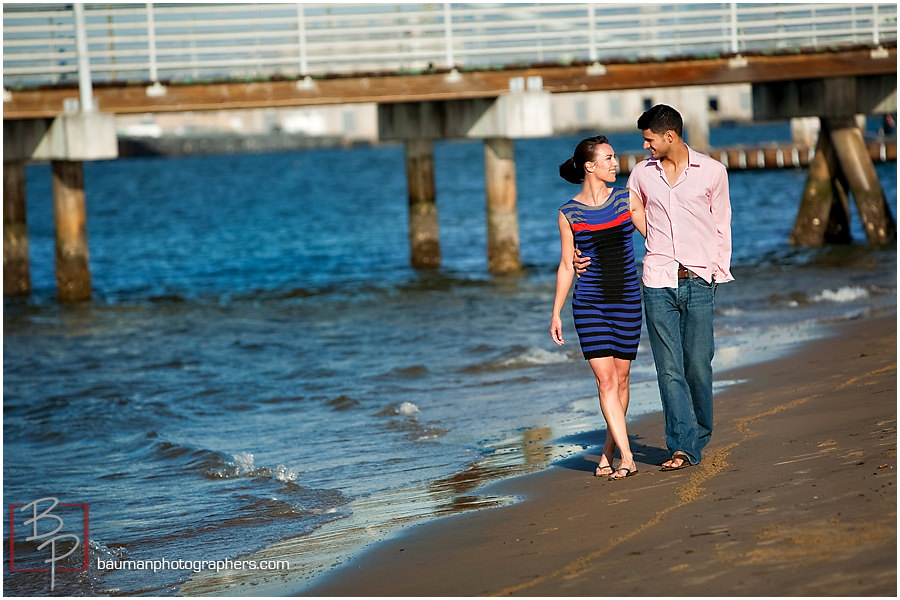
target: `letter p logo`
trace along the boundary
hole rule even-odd
[[[55,576],[57,571],[85,571],[88,567],[88,506],[84,504],[65,504],[52,497],[45,497],[26,504],[14,504],[10,506],[10,571],[50,571],[51,592],[55,587]],[[41,560],[45,564],[50,564],[49,568],[15,568],[15,538],[16,507],[20,507],[18,512],[31,515],[22,524],[30,528],[30,534],[20,541],[28,542],[41,541],[36,550],[41,551],[49,546],[48,557]],[[62,507],[81,507],[83,519],[83,538],[76,534],[62,531],[66,524],[60,512],[67,515],[73,514],[72,508],[64,509]],[[72,555],[79,547],[83,547],[83,567],[79,569],[73,568],[57,568],[57,563]],[[63,549],[67,549],[63,554],[58,553]]]

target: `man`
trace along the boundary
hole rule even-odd
[[[702,450],[709,441],[713,427],[712,363],[714,352],[713,320],[715,291],[718,284],[733,280],[730,270],[731,248],[731,211],[727,173],[722,164],[692,149],[683,141],[683,118],[674,108],[656,104],[637,120],[650,158],[638,164],[629,177],[628,186],[638,194],[645,207],[647,223],[646,254],[643,263],[642,283],[647,328],[654,358],[665,419],[666,444],[672,457],[662,464],[662,470],[676,470],[700,463]]]

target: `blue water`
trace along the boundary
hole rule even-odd
[[[509,501],[473,493],[488,481],[537,469],[603,442],[603,430],[592,381],[575,342],[559,350],[547,334],[558,258],[557,208],[577,190],[555,174],[581,136],[516,141],[518,207],[523,275],[493,277],[486,267],[483,150],[479,142],[436,142],[435,170],[443,262],[437,272],[418,272],[409,267],[403,147],[383,146],[253,155],[131,159],[84,164],[93,301],[64,307],[54,301],[52,196],[49,165],[30,165],[26,171],[33,293],[27,300],[4,300],[4,495],[7,506],[49,496],[90,506],[89,570],[57,573],[55,594],[212,594],[294,590],[372,542],[423,519]],[[720,287],[717,299],[717,386],[727,385],[727,368],[766,359],[820,333],[821,324],[896,310],[896,249],[870,249],[854,214],[854,245],[814,250],[791,248],[786,244],[806,174],[803,170],[732,172],[735,283]],[[97,568],[98,560],[219,560],[264,556],[290,559],[291,569],[236,570],[228,575],[182,569]],[[633,368],[632,416],[658,410],[652,361],[645,339]],[[712,143],[723,145],[789,138],[787,124],[713,129]],[[8,595],[49,594],[48,573],[11,572],[6,568],[3,587]],[[896,163],[876,166],[892,211],[896,215]],[[16,524],[16,562],[38,556],[33,543],[22,542]],[[611,135],[619,152],[640,148],[637,134]]]

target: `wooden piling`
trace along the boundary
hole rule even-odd
[[[424,139],[405,140],[405,151],[409,209],[409,236],[411,265],[420,270],[440,267],[441,255],[434,175],[433,141]]]
[[[508,273],[521,269],[519,246],[518,223],[517,217],[515,169],[513,140],[506,138],[489,138],[484,141],[487,206],[487,250],[489,271],[496,273]]]
[[[26,219],[25,166],[23,161],[5,161],[3,171],[4,188],[3,203],[4,216],[3,227],[4,240],[3,255],[4,296],[28,296],[31,290],[29,242]]]
[[[835,153],[827,132],[823,130],[818,140],[815,153],[810,165],[797,216],[789,240],[789,244],[814,247],[827,243],[845,243],[850,241],[849,220],[849,202],[843,185],[840,180],[840,173]]]
[[[64,303],[73,303],[88,300],[91,296],[91,277],[89,268],[83,169],[83,163],[79,161],[55,160],[51,162],[52,170],[53,192],[56,235],[56,254],[55,269],[57,288],[57,299]]]
[[[823,118],[823,124],[831,138],[841,170],[845,175],[856,204],[868,241],[873,244],[882,245],[894,240],[896,236],[896,226],[886,201],[883,189],[879,180],[861,132],[854,117]]]

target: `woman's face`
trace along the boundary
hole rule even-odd
[[[607,144],[596,145],[594,160],[586,164],[589,172],[602,181],[610,183],[615,182],[617,168],[619,164],[611,145]]]

